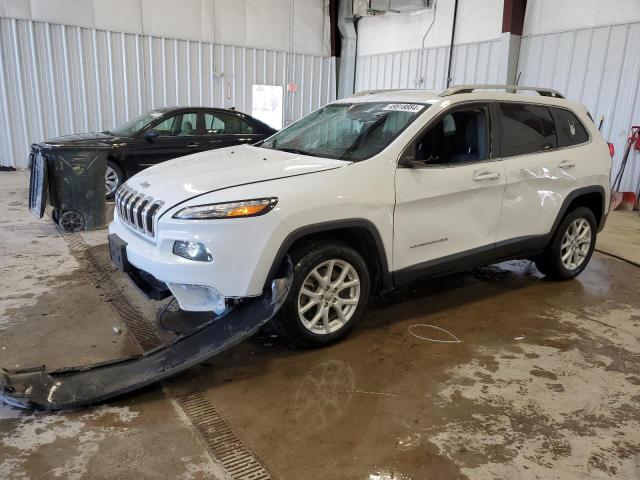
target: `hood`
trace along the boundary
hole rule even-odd
[[[255,183],[342,167],[352,162],[346,161],[314,157],[245,145],[241,145],[203,152],[174,159],[149,168],[129,179],[126,183],[128,187],[165,202],[165,207],[169,208],[182,201],[213,191],[249,183]]]
[[[39,144],[45,144],[66,147],[77,147],[98,145],[109,145],[127,140],[125,137],[120,137],[99,132],[92,132],[88,133],[84,133],[67,135],[44,140]]]

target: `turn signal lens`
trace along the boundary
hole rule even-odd
[[[613,158],[615,154],[615,149],[613,143],[609,142],[608,143],[609,151],[611,159],[612,158]]]
[[[187,207],[174,214],[172,218],[179,219],[212,219],[235,218],[249,217],[262,215],[267,213],[274,208],[278,200],[277,198],[261,198],[263,199],[247,200],[225,203],[221,203]]]
[[[226,217],[236,217],[251,216],[256,215],[263,211],[268,206],[265,204],[258,204],[260,205],[255,205],[240,207],[231,210],[227,213]]]

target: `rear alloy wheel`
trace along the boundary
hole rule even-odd
[[[568,213],[560,223],[547,249],[536,261],[536,265],[541,272],[551,278],[561,280],[574,278],[582,272],[588,263],[592,255],[596,240],[596,220],[592,211],[585,207],[580,207]]]
[[[107,161],[105,173],[105,190],[107,199],[110,199],[114,197],[116,191],[122,183],[123,179],[123,174],[121,169],[118,165],[111,161]]]
[[[294,264],[292,284],[289,295],[273,322],[275,329],[292,343],[300,347],[310,347],[327,345],[347,335],[353,328],[366,307],[368,300],[370,285],[370,279],[367,266],[360,254],[347,244],[322,241],[311,243],[291,255]]]
[[[592,238],[590,225],[585,219],[579,218],[570,224],[564,235],[561,245],[561,260],[565,268],[570,271],[578,269],[584,262],[589,252]]]

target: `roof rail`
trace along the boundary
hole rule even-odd
[[[499,84],[470,84],[468,85],[460,85],[451,87],[443,91],[439,96],[447,96],[464,93],[470,93],[476,90],[502,90],[523,91],[534,91],[543,96],[558,98],[564,98],[564,96],[554,89],[535,87]]]
[[[374,89],[370,90],[366,90],[357,92],[350,96],[355,97],[367,95],[381,93],[392,91],[396,91],[398,89]]]

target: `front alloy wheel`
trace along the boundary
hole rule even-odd
[[[346,261],[338,259],[331,259],[316,266],[307,276],[303,283],[298,295],[298,312],[299,318],[305,328],[314,334],[321,335],[331,334],[343,328],[353,316],[360,299],[360,280],[357,272],[353,266]]]
[[[370,289],[370,276],[368,267],[359,252],[350,245],[337,240],[315,240],[289,253],[294,267],[290,292],[281,309],[273,320],[273,327],[287,340],[298,347],[314,347],[327,345],[347,335],[353,328],[366,307]]]

